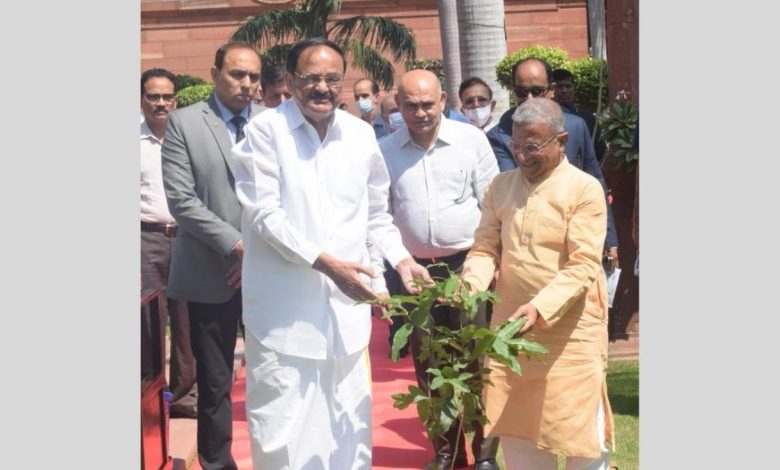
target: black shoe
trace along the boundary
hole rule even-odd
[[[178,418],[197,419],[197,405],[192,405],[190,406],[171,406],[170,413],[170,418]]]
[[[493,459],[489,458],[489,459],[480,460],[475,463],[474,470],[498,470],[497,462]]]

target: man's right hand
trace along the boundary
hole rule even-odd
[[[374,273],[372,269],[358,263],[339,260],[328,254],[323,252],[318,257],[313,264],[312,267],[329,277],[344,294],[357,301],[368,301],[376,298],[376,293],[361,279],[360,274],[365,274],[374,278]]]

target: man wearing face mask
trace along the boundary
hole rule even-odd
[[[355,82],[353,86],[353,94],[356,106],[359,112],[362,120],[372,125],[377,139],[381,138],[388,134],[385,124],[380,115],[378,103],[379,93],[379,88],[377,83],[368,78],[362,78]]]
[[[388,131],[385,137],[391,134],[405,125],[401,114],[395,99],[395,93],[390,93],[381,101],[380,110],[380,115]]]
[[[483,80],[477,77],[472,77],[462,82],[459,89],[459,95],[462,105],[461,110],[465,116],[469,119],[470,123],[487,132],[498,123],[492,120],[492,114],[495,109],[496,101],[492,99],[492,90]]]

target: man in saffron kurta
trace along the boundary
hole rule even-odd
[[[523,316],[528,320],[519,333],[546,346],[551,351],[539,361],[521,357],[522,375],[518,376],[499,363],[490,362],[492,387],[487,387],[484,399],[489,424],[486,428],[487,435],[500,437],[508,468],[556,469],[554,453],[567,456],[567,469],[605,469],[608,462],[606,442],[613,443],[611,413],[606,391],[607,339],[607,316],[606,293],[601,257],[607,222],[606,207],[602,187],[596,179],[571,165],[564,155],[564,145],[568,136],[564,130],[561,108],[551,100],[532,97],[520,106],[513,116],[512,153],[518,164],[518,169],[496,175],[485,195],[480,224],[475,233],[475,241],[464,265],[463,278],[479,291],[487,288],[497,268],[499,273],[496,289],[501,301],[495,307],[492,319],[493,325]]]

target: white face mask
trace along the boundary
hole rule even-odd
[[[405,125],[403,118],[400,112],[395,112],[388,115],[388,126],[391,132],[393,132],[401,128]]]
[[[358,100],[357,105],[357,107],[360,111],[362,115],[367,115],[372,111],[373,107],[373,102],[370,98],[368,99],[362,99]]]
[[[478,108],[462,110],[465,116],[469,119],[471,123],[481,128],[487,123],[491,116],[491,106],[490,104],[483,107],[478,107]]]

